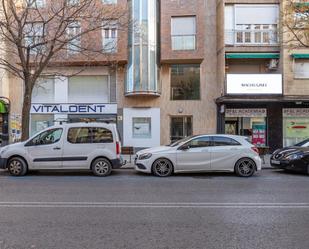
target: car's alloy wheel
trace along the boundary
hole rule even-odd
[[[161,159],[157,159],[153,164],[153,172],[156,176],[165,177],[170,176],[172,174],[173,170],[173,166],[171,162],[168,159],[162,158]]]
[[[244,159],[241,159],[236,163],[235,168],[236,174],[239,176],[245,177],[249,177],[253,175],[255,171],[255,164],[253,160],[246,158],[242,158]]]
[[[26,174],[27,172],[27,166],[24,160],[20,158],[16,157],[11,159],[10,158],[8,165],[8,170],[11,175],[16,176],[22,176]]]
[[[112,169],[111,164],[107,159],[103,158],[98,158],[100,159],[95,160],[92,165],[92,169],[93,173],[97,176],[107,176],[111,173]]]

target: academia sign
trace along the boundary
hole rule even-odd
[[[282,94],[282,74],[227,74],[227,94]]]
[[[31,107],[31,114],[117,114],[117,104],[32,104]]]

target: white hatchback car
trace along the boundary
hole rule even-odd
[[[195,172],[218,171],[224,171],[235,172],[237,175],[247,177],[252,176],[256,171],[261,170],[261,159],[258,153],[258,149],[248,142],[246,137],[230,135],[199,135],[185,138],[170,145],[142,150],[137,153],[135,159],[135,169],[138,171],[148,173],[152,173],[157,176],[165,177],[178,172]]]
[[[1,148],[0,153],[0,168],[5,169],[6,167],[13,176],[21,176],[26,174],[28,170],[75,169],[91,169],[96,176],[106,176],[110,174],[113,169],[122,167],[122,162],[120,152],[121,146],[117,129],[115,124],[97,123],[70,123],[61,125],[50,127],[42,131],[25,142],[15,143]]]

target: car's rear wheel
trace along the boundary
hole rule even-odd
[[[25,161],[22,158],[16,157],[12,158],[11,158],[8,163],[8,170],[11,175],[16,176],[24,176],[27,172],[27,165]]]
[[[165,177],[170,176],[173,172],[173,164],[168,159],[164,158],[159,158],[153,163],[152,170],[153,174],[160,177]]]
[[[238,176],[244,177],[248,177],[252,176],[255,172],[256,168],[255,162],[251,159],[247,158],[243,158],[239,160],[238,160],[235,166],[235,171]]]
[[[105,158],[98,158],[93,162],[91,167],[94,174],[94,175],[99,176],[107,176],[111,174],[112,168],[111,164],[109,160]]]

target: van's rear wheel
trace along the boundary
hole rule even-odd
[[[25,161],[21,158],[17,157],[13,157],[15,158],[10,159],[8,163],[8,170],[11,175],[16,176],[24,176],[27,172],[27,165]]]
[[[91,167],[94,174],[94,175],[99,176],[107,176],[111,174],[112,168],[111,164],[108,159],[102,158],[98,158],[93,162]]]
[[[255,172],[256,168],[255,162],[251,159],[247,158],[243,158],[239,160],[238,160],[235,166],[235,171],[238,176],[244,177],[248,177],[252,176]]]

